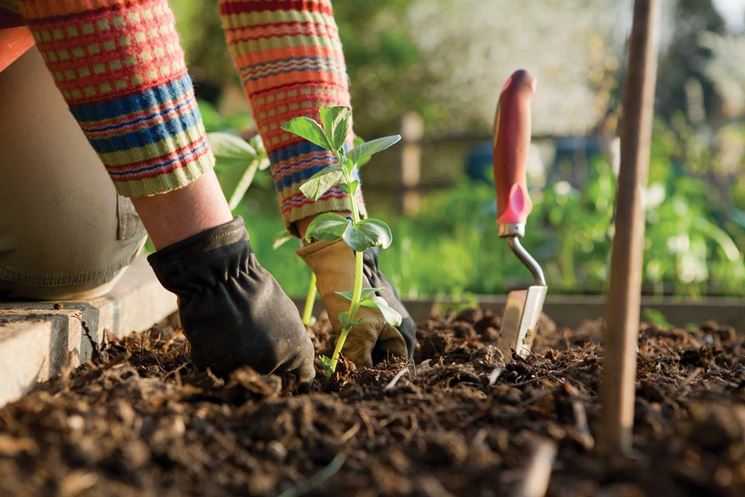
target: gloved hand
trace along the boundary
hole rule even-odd
[[[363,287],[383,288],[378,293],[390,306],[401,314],[403,319],[400,326],[394,327],[387,323],[378,309],[361,307],[355,317],[363,322],[352,328],[342,350],[345,356],[359,367],[369,367],[389,356],[412,359],[416,328],[414,322],[400,301],[393,287],[377,268],[377,250],[371,249],[364,253],[364,276]],[[298,250],[298,254],[316,274],[318,289],[334,329],[340,333],[341,327],[338,318],[338,314],[348,310],[350,302],[335,292],[342,291],[352,291],[354,284],[354,252],[342,239],[331,242],[315,242]]]
[[[218,374],[224,375],[246,364],[264,374],[275,373],[295,375],[301,383],[309,382],[315,377],[313,345],[295,306],[270,274],[259,265],[248,243],[248,238],[242,218],[238,217],[232,221],[205,231],[154,253],[147,258],[162,285],[178,296],[179,314],[184,331],[192,347],[192,359],[199,367],[209,367]]]

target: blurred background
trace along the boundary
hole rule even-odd
[[[333,2],[350,74],[356,133],[367,139],[400,132],[405,142],[377,157],[364,170],[364,191],[370,213],[391,223],[395,242],[380,258],[384,270],[406,297],[443,295],[500,294],[531,281],[528,273],[497,236],[490,145],[493,117],[501,84],[514,69],[526,68],[539,79],[533,114],[534,137],[529,168],[529,182],[535,206],[524,243],[544,267],[551,293],[596,294],[606,290],[618,155],[619,108],[632,6],[631,0],[337,0]],[[655,129],[647,201],[644,292],[653,295],[745,295],[745,120],[745,0],[663,0],[659,41],[660,53]],[[171,0],[208,130],[251,135],[252,120],[225,46],[215,1]],[[274,234],[283,229],[268,171],[260,171],[237,210],[246,219],[257,256],[292,296],[305,293],[310,273],[294,254],[297,241],[273,249]],[[218,172],[228,195],[243,172],[236,166],[220,165]]]

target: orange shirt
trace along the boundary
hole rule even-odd
[[[11,64],[35,44],[35,41],[29,29],[26,27],[23,19],[19,14],[0,8],[0,72]]]

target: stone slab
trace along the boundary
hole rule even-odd
[[[169,316],[176,310],[176,299],[174,295],[162,288],[144,258],[138,258],[130,266],[110,293],[99,298],[83,301],[39,302],[0,302],[0,406],[21,396],[33,388],[37,383],[45,381],[68,365],[75,366],[90,359],[96,344],[100,343],[107,330],[119,336],[146,329]]]

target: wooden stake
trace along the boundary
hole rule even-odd
[[[655,0],[635,0],[633,24],[630,41],[629,58],[623,100],[621,159],[615,217],[615,234],[613,242],[609,290],[604,337],[605,356],[603,369],[601,397],[603,408],[599,440],[601,449],[611,453],[628,453],[631,449],[633,423],[637,349],[642,277],[645,212],[642,197],[647,181],[651,141],[657,66],[657,57],[654,39],[654,30],[659,1]]]

